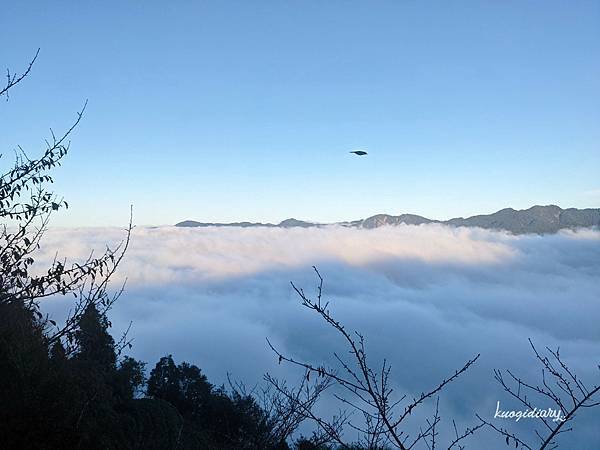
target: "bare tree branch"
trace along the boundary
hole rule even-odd
[[[0,97],[5,94],[8,102],[9,96],[9,90],[23,80],[30,72],[40,52],[40,48],[38,48],[33,58],[24,72],[20,74],[11,74],[10,70],[7,68],[6,80],[6,86],[0,89]]]
[[[333,359],[339,367],[338,369],[295,359],[282,353],[267,339],[267,343],[280,362],[286,362],[304,369],[307,381],[312,373],[317,377],[327,379],[339,386],[346,395],[335,393],[334,397],[352,412],[358,412],[365,425],[351,423],[349,414],[343,414],[344,420],[339,420],[333,424],[317,417],[312,411],[306,415],[328,434],[332,441],[345,448],[349,445],[344,442],[342,426],[346,425],[359,433],[359,443],[369,449],[381,448],[385,444],[403,450],[411,449],[422,443],[434,448],[437,444],[438,431],[437,427],[441,420],[437,400],[435,414],[413,437],[399,426],[412,414],[414,409],[436,396],[448,385],[469,369],[478,359],[479,355],[468,361],[450,376],[444,379],[432,389],[421,394],[401,409],[401,404],[406,400],[406,395],[396,396],[390,384],[391,367],[385,358],[379,370],[374,369],[368,360],[364,336],[356,331],[351,332],[330,314],[328,302],[323,301],[323,278],[315,266],[313,268],[318,280],[317,290],[315,299],[311,299],[302,289],[291,283],[292,287],[300,298],[303,306],[314,312],[338,333],[349,349],[350,359],[347,360],[334,352]],[[471,435],[483,426],[479,425],[466,430],[463,436],[458,435],[453,445]]]
[[[489,427],[504,437],[507,443],[511,440],[523,447],[529,449],[539,448],[541,450],[558,448],[559,444],[556,440],[559,434],[571,431],[572,427],[565,426],[572,421],[579,410],[583,408],[590,408],[600,405],[600,401],[593,401],[594,396],[600,391],[600,384],[588,389],[581,379],[569,368],[560,355],[560,349],[555,350],[545,347],[550,357],[542,355],[529,338],[529,342],[536,359],[542,366],[541,375],[542,383],[536,384],[525,381],[509,370],[504,371],[512,379],[512,384],[506,381],[501,370],[494,370],[494,378],[510,396],[532,411],[537,410],[528,394],[532,394],[552,402],[556,408],[557,414],[561,414],[560,420],[550,420],[539,415],[535,417],[544,425],[546,430],[544,434],[536,429],[534,431],[539,440],[539,446],[528,443],[514,433],[506,429],[495,425],[477,415],[481,423]]]

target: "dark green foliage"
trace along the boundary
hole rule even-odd
[[[30,419],[38,418],[45,420],[42,416],[46,405],[42,395],[52,376],[46,355],[46,350],[44,346],[42,330],[37,326],[30,312],[20,305],[16,304],[0,304],[0,380],[2,387],[0,391],[0,436],[4,446],[10,448],[32,448],[33,443],[42,438],[42,429],[30,429]],[[52,389],[44,394],[51,399],[55,393]]]
[[[149,375],[147,393],[151,398],[164,400],[176,407],[184,421],[180,445],[184,448],[237,449],[263,449],[288,448],[285,443],[273,442],[272,433],[272,424],[267,414],[257,404],[254,398],[236,393],[228,394],[224,388],[216,388],[209,383],[198,367],[184,362],[176,366],[171,355],[160,359]]]
[[[92,305],[87,308],[75,333],[75,350],[69,355],[60,341],[50,344],[44,333],[42,321],[19,303],[0,304],[0,372],[3,388],[0,392],[0,437],[3,449],[58,449],[62,448],[107,449],[288,449],[284,442],[272,443],[271,424],[267,415],[257,404],[253,397],[227,393],[224,388],[215,388],[198,367],[184,362],[176,366],[171,356],[162,357],[150,374],[147,385],[147,398],[139,398],[144,384],[144,364],[130,357],[118,359],[114,341],[108,332],[109,320]]]
[[[16,303],[0,304],[0,381],[2,385],[0,392],[0,436],[3,448],[90,448],[121,448],[123,415],[121,404],[132,401],[132,391],[124,387],[139,385],[139,373],[134,370],[122,371],[121,367],[139,367],[140,363],[126,358],[117,370],[114,364],[116,358],[114,345],[106,330],[105,318],[92,311],[76,334],[76,341],[81,351],[70,358],[60,342],[49,346],[42,323],[26,308]],[[96,359],[89,349],[101,349]]]
[[[142,390],[145,383],[145,363],[126,356],[121,361],[115,375],[115,395],[119,398],[123,400],[135,398],[142,393]]]
[[[117,358],[115,343],[109,333],[109,321],[93,306],[88,306],[74,335],[74,349],[70,355],[60,341],[51,344],[44,333],[44,321],[18,303],[0,304],[0,381],[3,387],[0,391],[0,437],[3,449],[196,449],[288,449],[286,442],[274,442],[272,435],[273,422],[252,396],[236,393],[230,394],[222,387],[218,388],[212,385],[198,367],[184,362],[177,365],[170,355],[162,358],[151,371],[147,384],[147,398],[140,398],[145,381],[144,364],[130,357]]]
[[[295,450],[331,450],[332,447],[315,443],[311,440],[303,437],[296,441],[295,446]]]
[[[78,351],[75,357],[79,362],[84,363],[101,372],[107,372],[114,371],[116,363],[115,343],[112,337],[108,332],[109,323],[105,315],[100,314],[95,304],[91,303],[86,308],[79,322],[79,327],[74,333]]]
[[[176,408],[168,402],[158,399],[141,398],[132,400],[122,405],[123,416],[127,418],[126,425],[128,429],[127,436],[121,444],[122,448],[153,450],[163,450],[182,448],[179,444],[183,425],[183,420]]]

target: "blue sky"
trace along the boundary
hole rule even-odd
[[[71,154],[56,174],[55,190],[71,203],[70,211],[56,215],[54,225],[123,225],[128,219],[128,205],[134,203],[137,224],[170,224],[185,219],[212,221],[254,220],[278,221],[288,217],[324,221],[361,218],[376,213],[413,213],[439,218],[489,212],[508,206],[519,208],[551,203],[566,207],[599,207],[600,194],[600,1],[463,1],[459,2],[359,1],[45,2],[7,3],[0,16],[0,68],[20,69],[40,46],[41,52],[31,76],[0,105],[0,143],[6,162],[18,144],[34,155],[41,150],[49,128],[66,129],[85,100],[90,99],[85,117],[73,136]],[[347,152],[359,148],[369,151],[368,157],[357,158]]]

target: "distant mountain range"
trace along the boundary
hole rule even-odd
[[[352,221],[327,224],[313,223],[290,218],[283,221],[278,224],[245,222],[225,223],[206,223],[189,220],[177,223],[176,227],[278,227],[282,228],[303,227],[320,227],[333,225],[369,229],[385,226],[393,226],[402,224],[415,225],[431,223],[438,223],[452,226],[477,227],[488,229],[504,230],[516,234],[541,234],[554,233],[562,229],[600,227],[600,208],[577,209],[573,208],[563,209],[555,205],[541,206],[537,205],[525,210],[515,210],[511,208],[506,208],[489,215],[478,215],[466,218],[455,218],[444,221],[434,220],[411,214],[392,215],[384,214],[375,215],[365,219]]]

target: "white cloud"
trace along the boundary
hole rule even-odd
[[[511,236],[477,230],[430,225],[421,227],[404,226],[365,230],[339,227],[319,228],[188,228],[165,227],[155,228],[135,228],[131,246],[122,274],[127,276],[133,283],[157,283],[223,279],[260,273],[272,269],[280,270],[310,265],[319,260],[327,260],[355,267],[363,267],[385,260],[399,258],[433,263],[496,264],[512,258],[516,255],[510,245]],[[101,249],[106,241],[115,242],[122,238],[123,232],[117,229],[86,228],[74,230],[52,230],[45,238],[43,249],[46,260],[52,258],[57,248],[61,248],[61,255],[80,258],[88,254],[90,245]]]
[[[492,368],[510,367],[534,379],[539,374],[526,340],[530,337],[540,345],[561,346],[562,353],[583,376],[597,381],[600,377],[595,365],[600,361],[600,303],[597,292],[600,281],[600,231],[565,232],[548,236],[516,236],[476,229],[423,225],[361,230],[335,227],[303,229],[237,228],[135,228],[131,246],[118,277],[128,277],[128,289],[111,314],[117,332],[133,320],[134,354],[152,364],[166,352],[197,364],[215,381],[222,381],[228,371],[252,384],[267,370],[290,375],[290,368],[279,367],[264,343],[267,336],[288,353],[320,362],[342,344],[331,331],[302,308],[288,283],[291,279],[311,292],[316,283],[310,265],[317,265],[325,277],[325,294],[335,315],[349,326],[365,333],[373,360],[387,356],[394,366],[394,381],[400,390],[416,394],[430,386],[478,352],[483,355],[477,366],[442,399],[447,412],[461,419],[471,418],[475,411],[485,415],[494,411],[496,400],[505,398],[492,378]],[[58,248],[62,257],[84,258],[92,247],[101,250],[104,244],[119,240],[124,232],[113,229],[54,229],[48,232],[37,261],[48,262]],[[598,420],[598,411],[583,412],[572,439],[588,439],[594,432],[592,417]],[[64,301],[54,300],[45,306],[59,316]]]

